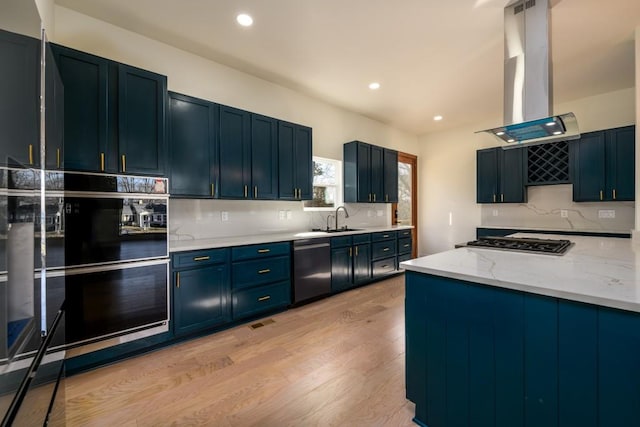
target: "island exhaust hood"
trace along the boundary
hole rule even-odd
[[[573,113],[551,115],[552,95],[550,36],[550,13],[549,0],[518,0],[506,6],[504,10],[504,35],[505,39],[504,82],[504,126],[476,132],[487,132],[510,144],[502,148],[514,148],[523,144],[532,145],[580,138],[576,117]]]

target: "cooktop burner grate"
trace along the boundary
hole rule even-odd
[[[494,249],[518,251],[557,255],[563,255],[571,246],[572,242],[568,240],[545,239],[531,238],[499,237],[483,237],[473,241],[467,242],[467,246]]]

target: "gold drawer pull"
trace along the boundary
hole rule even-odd
[[[176,275],[176,284],[177,288],[180,288],[180,272],[177,272]]]
[[[258,249],[257,252],[260,253],[269,253],[270,251],[270,249]]]
[[[271,297],[270,295],[266,295],[266,296],[259,297],[257,300],[260,302],[269,300]]]
[[[258,274],[263,274],[270,273],[271,270],[269,269],[262,269],[264,270],[260,270],[259,269]]]
[[[201,256],[197,257],[195,257],[194,256],[193,261],[202,261],[209,260],[210,258],[210,256]]]

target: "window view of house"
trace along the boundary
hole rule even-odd
[[[313,156],[313,200],[303,202],[305,208],[326,208],[333,209],[341,204],[342,200],[341,184],[342,182],[342,162],[337,160],[323,158]]]

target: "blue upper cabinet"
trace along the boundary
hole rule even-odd
[[[397,166],[397,151],[387,149],[359,141],[352,141],[343,145],[344,173],[344,202],[351,202],[374,203],[397,202],[398,177]]]
[[[219,194],[221,198],[247,198],[249,194],[251,167],[251,125],[249,112],[226,106],[220,106],[219,139]]]
[[[313,189],[312,164],[312,129],[308,127],[283,121],[278,121],[278,176],[279,198],[283,200],[311,200]]]
[[[384,154],[383,168],[384,172],[384,185],[383,192],[384,202],[398,203],[398,151],[388,149],[384,148]]]
[[[573,177],[573,200],[578,202],[599,201],[631,201],[635,199],[635,125],[583,134],[580,139],[572,143],[571,150]]]
[[[64,87],[64,129],[65,145],[64,162],[65,168],[73,170],[116,172],[108,166],[115,167],[114,161],[108,162],[107,152],[109,120],[108,107],[107,103],[109,84],[108,76],[109,64],[108,60],[60,46],[54,45],[53,49],[56,62]]]
[[[39,43],[36,39],[0,30],[0,92],[2,96],[0,102],[0,163],[7,164],[37,165],[39,149],[39,71]]]
[[[276,119],[256,114],[251,114],[251,191],[250,198],[257,199],[277,199],[278,195],[278,143],[277,132],[278,128]]]
[[[175,93],[169,91],[169,129],[170,177],[169,182],[171,195],[181,197],[215,197],[217,187],[217,140],[216,135],[219,106],[211,102]]]
[[[521,203],[526,202],[526,193],[524,184],[525,170],[525,150],[521,148],[516,148],[504,150],[501,147],[477,150],[477,203]]]
[[[119,171],[123,173],[135,173],[161,176],[165,174],[166,149],[165,124],[167,85],[167,77],[154,73],[119,63],[119,96],[118,101],[119,123]]]
[[[164,176],[166,169],[165,114],[166,106],[166,77],[65,47],[54,45],[54,55],[64,88],[64,169],[95,172],[124,173]]]

